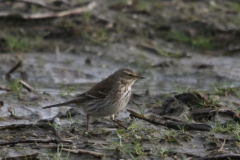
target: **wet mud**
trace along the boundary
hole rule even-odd
[[[33,159],[48,160],[107,159],[142,159],[187,160],[240,159],[240,128],[239,124],[240,118],[240,78],[239,35],[240,31],[239,18],[240,5],[238,1],[195,1],[181,0],[159,1],[155,0],[147,1],[140,0],[96,1],[54,1],[30,2],[24,1],[14,2],[6,0],[0,3],[0,132],[0,159]],[[137,81],[132,87],[132,94],[130,102],[125,109],[116,115],[116,119],[128,127],[128,131],[113,123],[108,117],[90,120],[90,132],[87,132],[86,117],[80,114],[77,109],[66,106],[58,108],[42,109],[42,107],[70,99],[75,95],[87,91],[95,84],[119,69],[119,68],[129,68],[144,76],[145,80]]]

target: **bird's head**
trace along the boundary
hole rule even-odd
[[[138,79],[143,79],[145,78],[136,74],[136,73],[129,69],[123,68],[124,69],[120,69],[115,72],[114,75],[124,83],[131,85]]]

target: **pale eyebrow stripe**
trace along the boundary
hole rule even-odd
[[[132,73],[128,71],[123,71],[128,74],[132,74]]]

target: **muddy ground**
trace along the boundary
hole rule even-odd
[[[183,0],[123,0],[109,1],[105,0],[93,1],[76,0],[68,1],[24,1],[14,2],[7,0],[0,2],[0,127],[0,159],[49,159],[57,160],[98,159],[164,159],[168,160],[183,159],[240,159],[240,127],[238,123],[240,119],[239,113],[240,107],[240,44],[239,40],[240,30],[240,2],[236,0],[203,0],[199,1]],[[117,70],[117,69],[127,67],[144,76],[144,80],[137,81],[132,88],[133,92],[131,100],[126,108],[118,114],[116,119],[127,126],[127,131],[112,123],[109,118],[91,119],[90,132],[86,132],[86,118],[68,106],[42,110],[43,106],[61,102],[86,91],[92,86]],[[33,89],[25,86],[22,82],[29,84]]]

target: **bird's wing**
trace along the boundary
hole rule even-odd
[[[82,94],[78,95],[75,97],[74,98],[76,101],[77,99],[81,101],[81,99],[90,99],[88,100],[93,99],[103,99],[107,97],[110,93],[112,88],[116,82],[110,78],[108,78],[100,82],[94,86],[88,91]]]
[[[66,102],[52,105],[43,107],[43,109],[47,108],[58,107],[71,104],[82,104],[82,103],[96,99],[103,99],[108,95],[108,91],[104,89],[103,90],[100,86],[99,90],[98,88],[93,90],[92,89],[87,92],[84,93],[76,96],[72,99]]]
[[[82,94],[80,94],[74,97],[72,101],[78,101],[78,102],[82,101],[86,101],[94,99],[103,99],[109,94],[105,91],[99,90],[95,90],[93,91],[89,92],[91,91],[89,91]]]
[[[49,106],[43,107],[43,108],[60,107],[58,106],[68,105],[74,103],[80,104],[89,101],[96,99],[103,99],[107,97],[111,92],[112,88],[114,88],[117,82],[114,76],[113,75],[109,77],[100,82],[94,86],[88,91],[84,93],[77,95],[72,99],[66,102]]]

